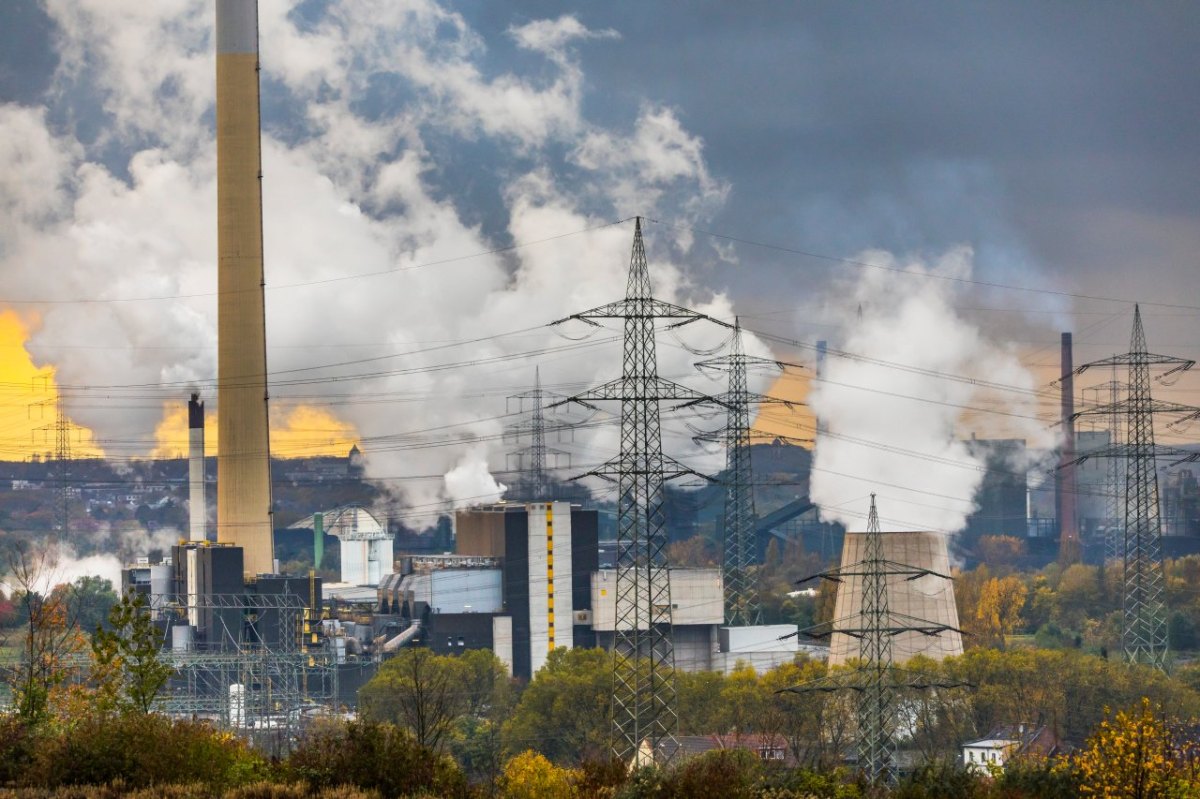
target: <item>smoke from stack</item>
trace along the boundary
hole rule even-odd
[[[205,485],[204,403],[200,401],[198,393],[193,393],[188,403],[189,479],[189,539],[194,542],[202,542],[206,540],[207,503]]]
[[[637,209],[681,224],[648,231],[652,277],[660,298],[732,319],[731,303],[680,268],[693,236],[683,226],[711,219],[730,187],[709,172],[704,142],[669,108],[650,96],[634,115],[609,122],[594,111],[581,49],[614,33],[590,29],[570,14],[516,24],[493,41],[454,10],[431,2],[418,15],[403,3],[376,3],[371,14],[350,13],[342,3],[260,3],[257,24],[265,52],[262,79],[272,95],[262,122],[263,204],[272,369],[282,373],[361,358],[396,356],[372,379],[323,383],[319,378],[377,370],[358,367],[308,372],[319,381],[298,390],[272,384],[272,440],[291,409],[316,406],[353,425],[370,457],[366,473],[394,495],[405,524],[431,526],[452,503],[471,502],[491,490],[488,466],[504,466],[503,401],[474,389],[483,384],[521,391],[533,359],[519,353],[562,347],[565,339],[549,329],[499,337],[624,295],[630,226],[596,227]],[[27,345],[39,364],[53,364],[60,385],[111,386],[112,402],[82,402],[68,393],[68,415],[102,437],[149,454],[165,408],[177,416],[186,391],[201,386],[208,415],[226,416],[227,401],[213,385],[218,350],[212,265],[216,260],[217,171],[212,137],[214,17],[212,3],[49,3],[63,92],[47,99],[88,95],[103,103],[103,121],[53,109],[0,106],[0,125],[20,147],[0,150],[4,183],[27,192],[0,220],[4,239],[22,246],[0,252],[0,285],[8,296],[47,295],[43,263],[56,263],[55,294],[108,300],[152,296],[174,299],[48,306]],[[461,144],[487,151],[501,227],[480,224],[475,194],[438,157]],[[583,354],[541,360],[551,383],[594,386],[620,365],[620,347],[594,337]],[[722,456],[705,453],[687,436],[674,440],[672,453],[703,472],[721,469]],[[615,453],[618,438],[608,426],[578,433],[580,451]],[[663,374],[691,374],[693,354],[666,346],[658,353]],[[401,432],[444,429],[454,434],[443,447],[413,433],[411,446],[378,446]],[[464,360],[463,350],[428,348],[430,342],[471,341],[473,368],[442,369],[442,364]],[[486,53],[497,44],[524,53],[516,67],[497,65]],[[702,350],[714,345],[690,327],[679,335]],[[253,336],[233,342],[221,331],[223,344],[257,349]],[[711,258],[712,242],[701,237],[695,257]],[[146,386],[163,386],[157,403],[145,401]],[[405,398],[393,403],[361,402],[387,396]],[[497,247],[542,242],[498,254]],[[222,69],[239,54],[221,52]],[[261,385],[251,401],[264,405]]]
[[[261,153],[257,0],[216,0],[216,88],[218,252],[218,540],[243,547],[245,576],[274,572],[273,535],[269,453],[261,189]]]
[[[955,306],[962,280],[971,275],[973,252],[960,247],[930,264],[913,261],[905,263],[886,252],[866,252],[858,260],[888,267],[863,271],[843,307],[853,309],[835,321],[841,329],[841,342],[831,347],[808,399],[819,424],[810,493],[825,519],[843,523],[849,530],[862,530],[865,522],[860,511],[871,492],[887,500],[884,530],[959,532],[976,507],[975,495],[986,470],[984,452],[973,453],[964,440],[973,429],[992,437],[1024,438],[1032,449],[1054,443],[1038,418],[1033,376],[1023,367],[1013,350],[989,340],[977,326],[960,316]],[[973,408],[1001,408],[1000,415],[967,410]],[[1029,468],[1025,463],[1008,465],[1015,470]],[[954,279],[931,279],[930,274]]]

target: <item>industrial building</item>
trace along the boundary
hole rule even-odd
[[[528,680],[538,671],[554,648],[613,646],[615,627],[615,570],[599,568],[598,513],[564,502],[500,503],[459,511],[455,515],[456,546],[454,554],[400,556],[397,571],[380,582],[374,619],[379,657],[392,655],[404,646],[424,645],[442,654],[480,648],[492,649],[514,676]],[[684,671],[731,670],[741,661],[762,671],[793,659],[799,649],[793,625],[728,628],[724,626],[723,584],[720,569],[673,569],[671,573],[672,613],[676,666]]]
[[[309,516],[290,525],[289,530],[309,529],[313,531],[314,566],[319,568],[323,559],[324,534],[332,535],[338,540],[340,561],[340,583],[353,586],[377,586],[384,577],[392,572],[394,535],[369,510],[357,505],[349,505]]]

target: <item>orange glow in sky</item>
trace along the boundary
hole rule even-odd
[[[326,409],[305,404],[289,409],[273,407],[270,431],[271,454],[275,457],[289,458],[327,456],[345,456],[353,445],[359,442],[358,430],[351,424],[339,419]],[[151,456],[161,458],[186,457],[188,446],[187,416],[186,401],[165,403],[163,417],[155,429],[156,446]],[[206,408],[205,425],[205,449],[208,454],[217,454],[217,414]]]
[[[27,320],[10,310],[0,312],[0,459],[23,460],[35,456],[53,455],[56,445],[55,423],[58,391],[53,367],[37,367],[25,347],[34,320]],[[75,424],[68,419],[72,458],[103,458],[103,452],[96,443],[91,430]]]
[[[810,384],[808,373],[792,369],[779,376],[765,392],[767,396],[793,403],[790,407],[779,403],[768,403],[760,405],[756,416],[751,423],[755,434],[754,443],[763,443],[771,438],[779,437],[801,446],[811,449],[813,445],[815,419],[805,402]]]

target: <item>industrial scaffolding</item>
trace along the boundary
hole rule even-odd
[[[315,618],[299,594],[216,594],[193,596],[182,602],[164,596],[160,611],[166,619],[204,618],[210,620],[208,640],[197,644],[175,630],[192,630],[187,626],[169,626],[166,634],[173,636],[163,656],[176,670],[160,697],[156,707],[172,717],[203,719],[272,751],[285,752],[308,719],[336,711],[338,692],[337,664],[316,628]]]

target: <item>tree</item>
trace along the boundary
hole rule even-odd
[[[69,609],[69,615],[81,630],[90,632],[108,621],[110,611],[120,599],[110,580],[96,576],[82,576],[69,585],[58,586],[54,591],[62,592]]]
[[[574,784],[578,776],[573,770],[556,766],[540,754],[528,750],[513,758],[505,765],[502,780],[503,796],[507,799],[571,799],[575,795]]]
[[[450,743],[451,752],[470,778],[491,786],[497,782],[503,765],[503,751],[502,728],[504,720],[511,714],[515,699],[511,681],[503,664],[490,650],[470,650],[459,656],[468,669],[470,675],[466,687],[470,714],[460,719],[454,728]]]
[[[712,542],[700,535],[696,535],[687,539],[671,542],[668,546],[668,558],[670,563],[677,568],[690,567],[702,568],[716,565],[718,556],[716,549]]]
[[[976,610],[976,618],[979,623],[978,632],[985,640],[1003,646],[1006,636],[1010,635],[1021,622],[1021,613],[1026,602],[1027,590],[1023,582],[1013,574],[1002,578],[990,578],[982,585]]]
[[[10,543],[4,556],[6,579],[18,606],[24,626],[20,633],[19,656],[15,662],[0,667],[0,678],[10,689],[18,716],[27,723],[38,724],[49,716],[52,691],[67,679],[67,658],[84,645],[75,625],[64,592],[43,593],[45,584],[51,582],[57,559],[54,547],[35,548],[24,540]]]
[[[1026,545],[1024,540],[1014,536],[1000,535],[982,535],[977,542],[981,560],[1002,573],[1006,573],[1017,567],[1026,556]]]
[[[98,626],[92,640],[92,651],[98,685],[98,695],[121,711],[145,714],[149,712],[157,696],[174,672],[173,667],[161,660],[162,634],[150,617],[143,595],[132,593],[127,594],[110,610],[108,631]]]
[[[426,648],[409,648],[383,664],[374,678],[359,691],[360,710],[365,720],[391,722],[412,733],[419,746],[434,750],[442,746],[455,723],[467,714],[471,706],[469,685],[472,674],[467,662],[459,657],[438,655]]]
[[[353,722],[321,721],[307,731],[282,765],[283,775],[291,780],[307,783],[310,789],[332,789],[338,786],[353,785],[376,792],[373,796],[402,797],[464,797],[469,795],[463,774],[448,756],[435,753],[419,745],[410,733],[391,724],[360,719]],[[329,796],[352,795],[330,791]]]
[[[1130,712],[1120,711],[1113,718],[1104,720],[1074,762],[1078,771],[1080,796],[1108,799],[1154,799],[1188,795],[1170,728],[1161,709],[1153,706],[1149,699],[1143,698],[1138,709]]]
[[[538,751],[557,764],[574,764],[589,759],[600,759],[608,754],[610,705],[612,685],[611,655],[599,649],[560,649],[550,652],[545,664],[533,678],[522,694],[511,717],[504,727],[505,749],[514,754],[529,749]]]

